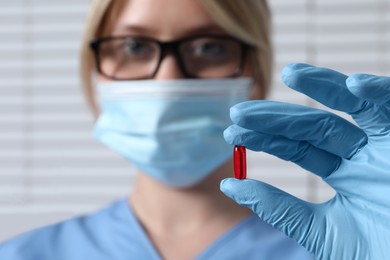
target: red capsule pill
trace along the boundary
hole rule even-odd
[[[243,146],[237,146],[237,144],[234,148],[234,157],[233,155],[234,162],[234,177],[238,179],[246,179],[246,148]]]

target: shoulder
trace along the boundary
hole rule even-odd
[[[18,236],[0,245],[0,259],[5,260],[27,260],[38,259],[42,260],[51,259],[70,259],[74,260],[83,259],[102,259],[102,251],[110,250],[114,237],[111,240],[109,235],[117,230],[117,226],[122,224],[127,217],[126,207],[124,207],[124,200],[119,200],[107,207],[92,214],[73,218],[68,220],[31,231]]]

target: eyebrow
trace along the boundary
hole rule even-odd
[[[144,26],[138,25],[122,25],[116,30],[114,30],[118,32],[133,33],[138,33],[143,34],[152,35],[156,32],[155,31],[150,29],[150,28]]]
[[[226,31],[216,25],[210,24],[205,24],[207,25],[203,25],[196,27],[184,32],[180,37],[190,36],[195,35],[204,34],[208,34],[212,33],[213,34],[224,35],[228,34]],[[149,36],[153,36],[157,35],[157,31],[154,29],[145,26],[134,24],[128,24],[126,25],[120,26],[118,30],[116,30],[117,32],[122,33],[129,33],[140,34]]]

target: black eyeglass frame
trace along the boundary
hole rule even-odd
[[[254,47],[250,45],[237,38],[225,35],[196,35],[194,36],[187,37],[172,41],[160,41],[153,38],[148,37],[134,36],[111,36],[99,38],[95,39],[90,42],[90,47],[93,52],[95,60],[98,73],[110,79],[119,81],[124,80],[135,80],[150,79],[154,78],[160,66],[163,59],[168,51],[169,51],[174,55],[183,74],[187,78],[204,78],[202,77],[198,77],[188,72],[185,67],[184,62],[179,52],[179,47],[183,42],[187,42],[199,38],[204,38],[227,39],[236,41],[240,45],[241,51],[241,59],[237,68],[235,72],[231,75],[227,76],[223,78],[232,78],[240,76],[243,70],[244,65],[246,56],[248,49]],[[158,60],[157,66],[151,75],[146,77],[132,78],[117,78],[113,76],[108,75],[103,72],[100,65],[99,48],[102,43],[114,40],[127,39],[127,38],[140,40],[144,40],[153,42],[157,43],[160,49],[160,56]]]

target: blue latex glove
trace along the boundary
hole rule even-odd
[[[232,144],[242,145],[252,150],[267,152],[285,160],[291,161],[318,175],[336,191],[335,197],[325,203],[315,204],[304,201],[260,181],[227,179],[221,183],[221,190],[239,204],[249,207],[265,221],[294,239],[308,250],[318,259],[360,259],[381,260],[390,258],[390,78],[361,74],[356,74],[349,77],[330,69],[314,67],[306,64],[292,64],[283,69],[283,80],[290,87],[314,99],[331,108],[345,112],[352,116],[358,127],[331,113],[303,106],[270,101],[252,101],[241,103],[231,108],[231,117],[234,124],[225,131],[225,139]]]

